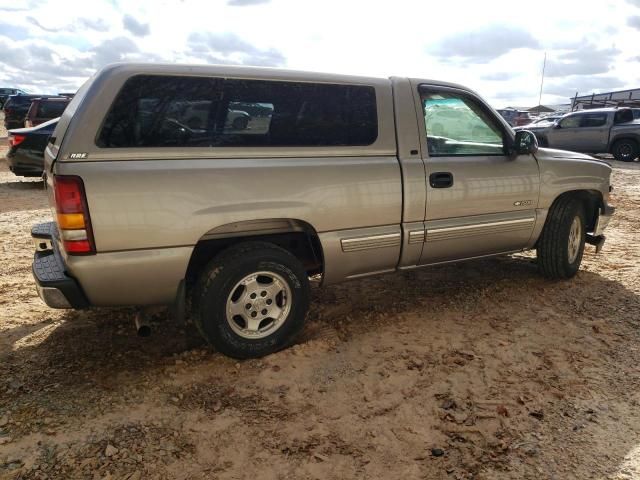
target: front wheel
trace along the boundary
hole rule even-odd
[[[586,235],[585,228],[585,211],[582,203],[574,198],[568,196],[557,199],[549,211],[548,216],[537,246],[538,263],[542,272],[546,277],[556,279],[567,279],[575,276],[579,268],[583,255]]]
[[[310,297],[308,277],[301,263],[289,252],[273,244],[261,242],[248,242],[229,249],[214,259],[205,269],[198,283],[194,297],[195,309],[194,320],[204,338],[222,353],[235,358],[256,358],[275,352],[290,345],[303,327]]]
[[[619,161],[631,162],[638,157],[640,150],[637,142],[631,139],[623,139],[615,142],[612,148],[611,152],[615,159]]]
[[[245,116],[242,116],[235,118],[232,123],[233,128],[239,130],[243,130],[247,128],[249,122],[249,118]]]

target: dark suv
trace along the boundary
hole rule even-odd
[[[42,95],[10,95],[4,105],[4,124],[6,129],[23,128],[26,115],[30,107],[32,101],[36,98],[42,98]]]
[[[529,124],[532,120],[532,119],[528,111],[524,111],[512,109],[501,109],[497,112],[508,122],[511,127],[521,126]]]
[[[69,97],[50,97],[48,98],[37,98],[33,100],[25,118],[24,126],[28,128],[36,126],[54,118],[60,117],[71,100]]]
[[[26,95],[27,93],[22,90],[14,88],[0,88],[0,108],[2,108],[8,97],[12,95]]]

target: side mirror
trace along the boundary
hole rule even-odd
[[[519,154],[532,154],[538,151],[538,142],[536,137],[531,131],[527,130],[520,130],[516,132],[515,139],[515,153]]]
[[[558,129],[562,128],[559,122],[558,122],[554,124],[553,127],[554,129]]]

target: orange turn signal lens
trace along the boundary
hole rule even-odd
[[[58,213],[57,218],[60,229],[84,229],[85,225],[84,214],[80,213]]]

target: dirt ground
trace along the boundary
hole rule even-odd
[[[205,347],[189,328],[177,325],[158,314],[151,338],[135,337],[131,309],[102,309],[80,312],[50,310],[37,298],[30,272],[33,247],[28,233],[32,224],[50,219],[42,183],[12,175],[2,160],[0,170],[0,479],[163,479],[344,479],[349,478],[400,479],[623,479],[640,478],[640,315],[640,164],[615,163],[613,203],[618,207],[603,254],[598,255],[588,246],[581,272],[571,281],[553,282],[542,279],[530,254],[496,258],[356,281],[324,289],[315,288],[308,326],[299,344],[265,359],[236,362]]]

